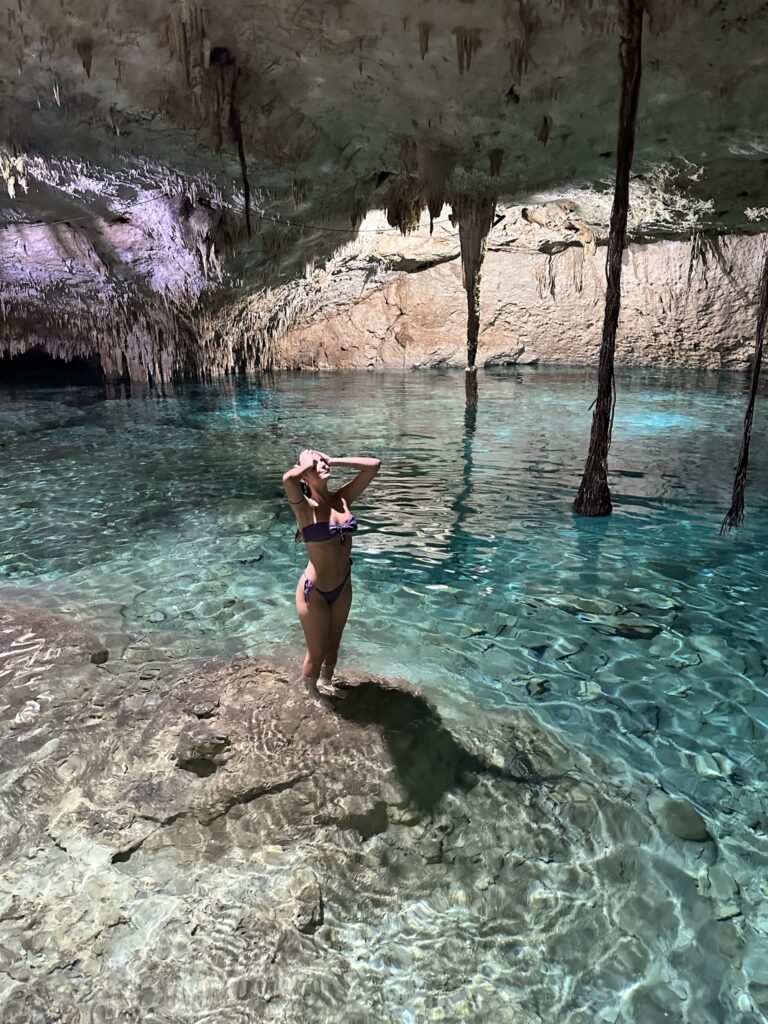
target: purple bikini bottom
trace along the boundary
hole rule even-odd
[[[329,591],[324,591],[314,585],[310,579],[306,578],[303,590],[305,601],[308,606],[310,592],[314,589],[324,598],[329,605],[333,604],[340,596],[346,584],[350,577],[353,560],[350,558],[350,567],[343,581],[336,587]]]

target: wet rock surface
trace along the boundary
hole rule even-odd
[[[152,679],[141,680],[128,663],[95,665],[86,658],[93,641],[77,627],[68,632],[66,651],[80,651],[81,662],[63,666],[35,721],[15,726],[9,697],[17,685],[29,700],[40,684],[19,665],[0,680],[3,709],[0,728],[0,1013],[9,1024],[55,1021],[355,1021],[407,1020],[582,1021],[583,997],[621,1012],[620,995],[631,977],[638,986],[629,1015],[658,998],[657,966],[638,921],[649,917],[673,945],[679,930],[718,935],[706,954],[722,974],[744,944],[742,883],[711,844],[679,843],[660,833],[639,795],[596,758],[586,759],[522,710],[464,716],[438,707],[409,683],[350,673],[338,677],[346,699],[315,701],[281,667],[244,656],[203,666],[162,666]],[[15,617],[37,636],[64,636],[65,620],[28,609],[5,609],[4,655],[14,642],[8,624]],[[573,995],[561,999],[550,972],[567,972],[578,953]],[[705,993],[685,996],[691,1012],[714,1021]],[[664,998],[681,1006],[677,981]],[[584,944],[593,954],[584,969]]]
[[[32,654],[39,655],[45,648],[44,660],[54,660],[61,664],[74,664],[87,661],[97,665],[108,661],[108,651],[102,640],[92,633],[68,622],[59,616],[31,608],[25,609],[15,605],[0,605],[0,641],[5,649],[27,664]]]
[[[702,843],[709,842],[712,838],[701,815],[686,801],[672,799],[662,793],[654,793],[649,800],[649,809],[660,827],[681,840]]]

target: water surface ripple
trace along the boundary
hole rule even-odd
[[[602,953],[615,977],[615,999],[590,990],[587,949],[572,963],[548,946],[549,961],[536,961],[536,984],[558,995],[548,1005],[559,1021],[763,1021],[768,1007],[768,875],[766,613],[768,602],[768,473],[760,411],[754,430],[745,527],[725,538],[717,532],[728,503],[748,384],[742,376],[646,371],[620,371],[611,470],[615,514],[604,520],[579,520],[571,512],[588,440],[595,374],[588,370],[527,368],[481,374],[478,410],[465,409],[461,373],[283,375],[141,393],[81,388],[0,391],[0,600],[68,611],[103,638],[111,655],[157,673],[167,660],[227,656],[239,649],[292,659],[302,651],[292,592],[303,563],[279,477],[306,444],[337,455],[380,454],[384,469],[360,505],[354,575],[355,598],[342,656],[347,665],[420,682],[452,715],[507,714],[522,706],[637,794],[654,786],[694,804],[717,839],[716,860],[731,881],[710,899],[711,881],[696,879],[685,845],[663,834],[646,853],[635,852],[637,886],[629,898],[617,870],[561,864],[562,879],[542,934],[588,905],[596,877],[642,938],[642,963]],[[436,908],[411,906],[389,922],[406,933]],[[461,910],[448,906],[428,928],[438,937]],[[23,643],[0,670],[0,682],[25,660]],[[697,933],[709,921],[719,936],[709,944]],[[474,941],[493,947],[493,924]],[[442,954],[426,942],[424,965]],[[491,965],[484,983],[504,985]]]

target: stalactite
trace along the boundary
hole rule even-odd
[[[452,202],[454,214],[458,218],[463,281],[467,296],[467,371],[474,373],[480,325],[480,287],[482,267],[489,233],[493,222],[496,201],[495,196],[477,188],[472,194],[457,196]]]
[[[210,66],[215,85],[215,107],[217,138],[217,149],[220,149],[228,129],[235,143],[240,167],[243,187],[246,227],[248,239],[252,237],[250,210],[250,188],[237,95],[238,70],[236,60],[226,47],[216,47],[210,51]]]
[[[426,202],[422,184],[416,177],[396,178],[389,186],[386,202],[387,221],[390,225],[398,228],[403,235],[409,234],[418,228],[422,212],[425,208]]]
[[[540,20],[534,9],[531,0],[508,0],[508,9],[505,19],[512,37],[508,40],[507,45],[510,51],[510,69],[513,79],[513,86],[519,86],[527,69],[533,41],[540,28]],[[518,97],[514,102],[520,102]]]
[[[549,116],[543,115],[536,130],[536,138],[545,145],[546,145],[549,139],[553,122]]]
[[[746,483],[753,416],[759,383],[766,325],[768,318],[768,251],[766,251],[763,263],[761,280],[759,305],[754,355],[752,364],[750,388],[747,408],[745,413],[742,440],[734,481],[731,504],[721,526],[721,534],[741,525],[744,518],[744,496]]]
[[[598,390],[593,417],[588,455],[580,487],[573,508],[578,515],[599,516],[611,514],[612,505],[607,476],[607,462],[611,439],[614,405],[614,352],[620,310],[622,253],[624,248],[629,200],[629,180],[635,141],[635,129],[640,89],[643,9],[643,0],[620,0],[620,45],[619,52],[622,76],[617,153],[617,167],[606,264],[607,283],[603,329],[598,371]]]
[[[415,174],[418,170],[418,147],[416,139],[410,136],[406,136],[402,139],[401,146],[401,151],[403,163],[406,174]]]
[[[200,6],[187,0],[181,0],[171,8],[167,26],[169,49],[183,65],[187,84],[190,88],[194,107],[199,115],[206,115],[206,77],[210,62],[210,45],[204,11]]]
[[[455,38],[459,71],[462,75],[465,69],[469,71],[471,66],[472,56],[481,46],[480,30],[476,28],[469,29],[463,26],[458,26],[451,31]]]
[[[231,137],[235,144],[241,170],[247,235],[252,238],[250,207],[250,186],[239,107],[237,101],[237,86],[239,71],[235,58],[226,46],[211,47],[204,10],[200,6],[185,0],[180,0],[172,7],[167,26],[169,48],[182,64],[196,112],[209,118],[214,133],[215,149],[221,150],[224,140]]]
[[[368,210],[368,205],[366,199],[360,196],[353,196],[350,212],[350,222],[353,229],[357,230],[362,222]]]
[[[294,177],[292,183],[292,191],[294,204],[294,208],[297,209],[304,203],[311,187],[311,179]]]
[[[422,21],[418,23],[420,53],[423,61],[429,47],[429,38],[431,27],[430,23]]]
[[[89,37],[76,41],[75,48],[81,60],[84,69],[88,78],[90,78],[93,54],[93,41]]]
[[[494,148],[489,153],[490,175],[492,177],[497,177],[500,172],[503,160],[503,150],[499,148]]]
[[[26,194],[28,190],[28,175],[22,157],[14,154],[0,151],[0,179],[4,180],[9,197],[15,200],[17,185]]]
[[[425,151],[421,156],[419,161],[421,170],[420,174],[430,219],[430,234],[432,234],[434,222],[439,216],[446,200],[448,181],[454,169],[456,157],[453,152],[445,148],[438,148]]]

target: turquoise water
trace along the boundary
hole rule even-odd
[[[72,605],[112,632],[146,636],[164,651],[203,656],[241,648],[289,657],[300,653],[300,634],[293,607],[293,588],[303,564],[279,478],[307,442],[335,454],[374,453],[383,457],[383,471],[360,506],[363,530],[358,534],[354,606],[344,645],[344,663],[413,678],[447,698],[491,705],[535,704],[540,714],[638,768],[663,757],[669,782],[707,804],[719,800],[724,780],[698,777],[691,760],[700,752],[724,753],[750,777],[758,770],[753,742],[746,742],[745,718],[766,727],[764,644],[768,590],[768,470],[756,424],[745,528],[725,539],[717,531],[729,497],[743,406],[743,379],[637,372],[621,376],[611,465],[615,513],[609,520],[578,520],[570,511],[585,452],[594,375],[579,369],[486,374],[475,423],[466,421],[460,374],[281,376],[234,385],[184,386],[167,393],[106,400],[99,390],[73,389],[5,392],[0,409],[3,460],[0,586]]]
[[[458,714],[527,708],[568,743],[603,761],[613,779],[649,777],[669,793],[692,801],[742,867],[741,929],[768,951],[766,886],[768,681],[765,643],[768,600],[768,472],[760,407],[754,433],[745,527],[726,538],[717,532],[729,500],[748,383],[743,377],[630,371],[617,374],[618,402],[610,466],[615,512],[607,520],[579,520],[570,512],[586,452],[595,379],[592,370],[526,368],[482,374],[476,416],[465,410],[461,373],[282,375],[223,384],[180,385],[161,393],[79,388],[0,391],[0,598],[70,611],[105,638],[111,654],[156,672],[170,659],[208,658],[246,650],[296,662],[303,653],[292,593],[304,563],[279,478],[302,446],[313,445],[333,455],[373,454],[383,458],[383,470],[356,511],[363,527],[356,536],[353,609],[341,652],[344,665],[421,682],[439,704]],[[749,984],[748,957],[735,965]]]

